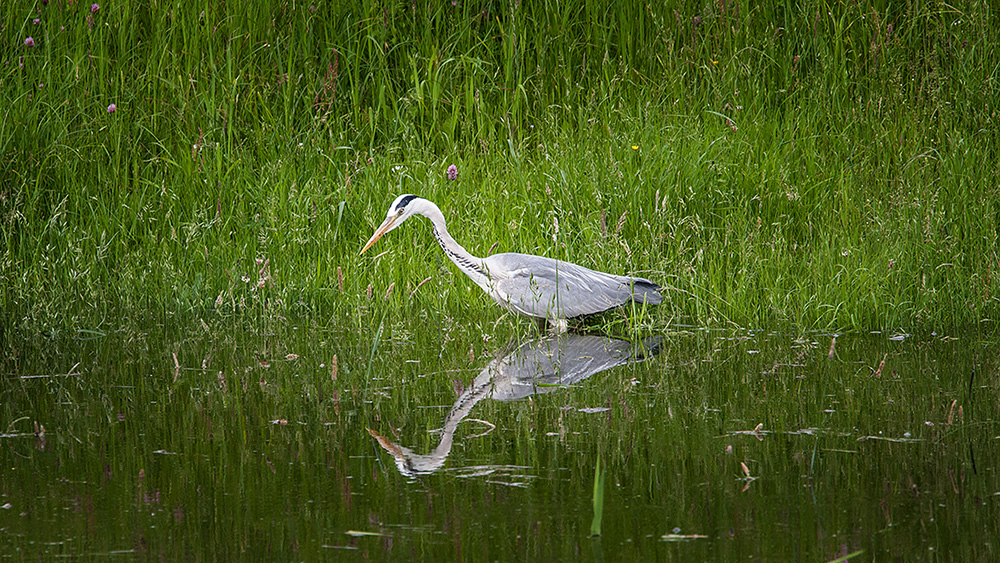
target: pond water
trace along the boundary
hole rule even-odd
[[[80,333],[74,339],[18,341],[2,356],[2,403],[0,407],[0,555],[5,559],[75,557],[111,558],[316,560],[330,558],[396,560],[807,560],[1000,561],[1000,368],[995,341],[977,334],[794,334],[760,331],[714,331],[685,327],[626,340],[597,335],[553,337],[530,332],[526,323],[487,334],[448,324],[334,329],[291,322],[239,334],[202,323],[185,331],[160,328],[144,333]]]

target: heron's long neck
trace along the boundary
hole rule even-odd
[[[448,232],[443,214],[437,206],[429,201],[423,200],[424,205],[420,208],[419,212],[430,220],[433,226],[433,235],[446,254],[462,271],[468,275],[478,284],[484,283],[489,280],[488,274],[483,268],[481,259],[471,254],[454,239]]]

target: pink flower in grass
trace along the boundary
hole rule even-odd
[[[456,180],[458,176],[458,170],[456,166],[452,163],[447,169],[446,173],[449,180]]]
[[[100,8],[100,7],[97,3],[93,3],[91,7],[91,14],[93,14],[97,12]]]
[[[116,110],[117,109],[115,104],[113,103],[112,103],[108,106],[107,111],[109,113],[114,113]]]
[[[33,38],[29,36],[25,39],[24,44],[27,47],[31,48],[35,47],[35,42]]]

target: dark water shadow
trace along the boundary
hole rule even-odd
[[[567,333],[530,340],[507,347],[508,353],[502,353],[487,364],[456,400],[441,427],[439,445],[427,454],[419,454],[380,435],[371,429],[367,429],[384,449],[392,455],[401,474],[410,477],[434,473],[443,467],[452,448],[456,429],[479,401],[487,398],[500,401],[513,401],[575,385],[602,371],[626,364],[643,361],[659,352],[662,336],[651,336],[638,343],[597,335]],[[495,429],[488,423],[490,427],[483,435]]]

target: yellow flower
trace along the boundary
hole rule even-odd
[[[633,145],[630,147],[634,150],[638,150],[639,148],[639,146],[637,145]]]

